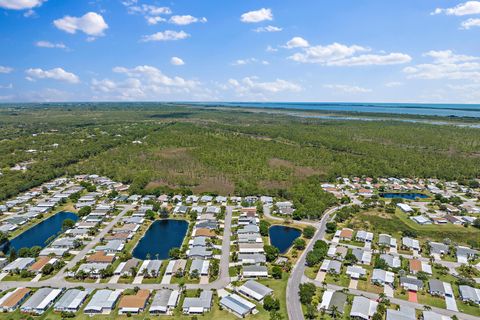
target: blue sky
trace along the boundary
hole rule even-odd
[[[442,103],[480,103],[480,1],[378,0],[340,0],[330,1],[308,0],[257,1],[179,0],[174,1],[146,0],[0,0],[0,102],[24,101],[315,101],[423,102]]]

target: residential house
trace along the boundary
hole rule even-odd
[[[54,311],[59,312],[77,312],[85,301],[88,296],[88,292],[77,289],[68,289],[63,296],[54,304]]]
[[[43,288],[39,288],[21,307],[21,311],[25,313],[30,313],[35,315],[39,315],[44,313],[54,302],[59,296],[62,293],[63,289]]]
[[[407,237],[403,237],[402,240],[402,247],[408,249],[412,250],[417,251],[419,252],[421,249],[420,244],[418,240]]]
[[[341,262],[334,260],[325,259],[322,263],[320,270],[326,272],[337,274],[340,274],[341,272]]]
[[[354,248],[352,249],[352,253],[356,258],[358,263],[365,265],[370,265],[372,257],[372,255],[371,251],[369,251],[359,248]]]
[[[400,286],[407,290],[415,292],[422,290],[424,286],[423,281],[416,278],[417,277],[410,276],[406,276],[404,277],[400,277]]]
[[[348,266],[346,272],[346,274],[350,276],[353,279],[358,279],[362,278],[366,276],[367,272],[364,268],[354,265],[356,266]]]
[[[389,254],[382,254],[378,257],[386,262],[387,265],[391,268],[397,268],[401,267],[401,262],[400,257]]]
[[[30,288],[25,288],[21,287],[7,293],[2,297],[0,299],[0,311],[5,312],[12,312],[16,310],[29,296],[31,292]]]
[[[357,241],[363,242],[367,242],[369,243],[373,241],[373,234],[372,232],[368,232],[363,230],[361,230],[356,233],[356,237],[355,237]]]
[[[459,288],[459,292],[461,300],[468,303],[468,302],[476,304],[480,304],[480,289],[465,285],[460,285]]]
[[[409,265],[410,273],[415,274],[416,274],[419,272],[424,272],[431,275],[432,273],[432,269],[428,262],[419,260],[420,259],[410,259],[409,261]]]
[[[256,265],[245,265],[247,266],[243,266],[242,275],[243,278],[264,278],[268,277],[268,269],[266,266]]]
[[[205,290],[201,292],[200,297],[189,297],[185,298],[183,302],[182,309],[184,314],[202,314],[211,310],[212,302],[213,292],[209,290]]]
[[[271,295],[274,291],[268,287],[253,280],[249,280],[246,282],[241,286],[237,288],[237,291],[242,294],[249,298],[251,298],[257,301],[263,301],[263,300],[267,295]]]
[[[118,314],[122,315],[125,314],[138,314],[144,311],[146,307],[148,300],[150,296],[150,290],[142,289],[137,291],[134,295],[126,295],[122,296],[119,303],[119,307]]]
[[[326,290],[323,294],[322,298],[322,302],[318,306],[318,310],[326,312],[327,314],[331,314],[335,311],[340,314],[344,313],[345,306],[347,302],[347,296],[345,293],[338,291]]]
[[[355,296],[353,300],[352,307],[350,313],[350,317],[353,319],[358,319],[369,320],[373,315],[376,311],[378,304],[378,302],[369,299],[362,296]]]
[[[97,291],[92,297],[92,298],[85,308],[83,313],[90,314],[108,314],[114,309],[117,302],[121,294],[121,290],[113,290],[103,289]]]
[[[239,317],[243,318],[249,314],[252,314],[256,308],[256,305],[245,299],[236,294],[230,294],[225,296],[220,299],[220,305],[225,309]]]
[[[389,285],[393,286],[395,275],[393,272],[382,270],[384,269],[374,269],[372,275],[371,279],[372,283],[379,285]]]
[[[162,314],[171,314],[177,305],[180,295],[180,290],[165,289],[161,289],[157,291],[150,306],[149,313],[153,315]]]

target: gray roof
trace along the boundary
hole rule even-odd
[[[158,291],[157,291],[155,295],[151,304],[150,311],[151,312],[167,312],[168,309],[171,308],[175,307],[178,301],[179,293],[177,290],[166,289],[162,289]]]
[[[464,285],[460,285],[459,288],[459,292],[462,299],[465,300],[471,301],[476,303],[480,303],[480,289],[472,288],[474,287]]]
[[[422,317],[423,315],[423,320],[444,320],[451,319],[451,317],[445,316],[432,311],[423,311]]]
[[[422,289],[424,285],[422,280],[420,280],[414,277],[409,276],[407,277],[400,277],[400,284],[409,286],[407,285],[415,286],[420,290]]]
[[[204,247],[194,247],[189,250],[188,255],[189,257],[193,257],[197,256],[202,257],[208,257],[212,256],[212,251],[208,250]]]
[[[351,318],[352,317],[358,317],[364,319],[369,319],[375,312],[377,308],[378,304],[378,303],[362,296],[356,296],[355,295],[350,313]]]
[[[429,289],[430,293],[441,293],[445,294],[445,289],[442,281],[436,280],[437,279],[433,279],[429,280]]]
[[[396,310],[388,309],[387,312],[386,320],[416,320],[416,313],[414,308],[404,307],[400,307],[400,310]]]
[[[243,272],[268,272],[268,268],[266,266],[254,265],[248,265],[243,267]]]
[[[252,254],[239,253],[238,256],[238,261],[247,260],[252,260],[256,263],[262,263],[266,262],[266,257],[265,255],[260,253]]]
[[[243,316],[249,313],[254,309],[255,309],[255,305],[244,299],[238,296],[238,295],[233,294],[231,295],[225,296],[220,300],[220,304],[226,308],[231,310],[235,313],[239,315]]]
[[[108,264],[104,263],[84,263],[78,268],[77,273],[81,272],[79,271],[85,271],[83,272],[88,273],[92,272],[95,273],[105,269],[108,267]]]
[[[96,292],[84,310],[86,312],[100,312],[104,309],[112,309],[120,296],[121,292],[120,291],[116,291],[105,289],[103,289]]]
[[[17,269],[21,270],[25,269],[36,261],[35,260],[34,258],[18,258],[12,262],[2,269],[5,271],[11,271]]]
[[[84,301],[88,295],[87,291],[83,291],[78,289],[70,289],[55,303],[54,308],[56,310],[78,310],[81,305]]]
[[[243,287],[254,292],[259,295],[263,297],[272,293],[274,291],[268,287],[253,280],[249,280],[240,287],[241,288]]]
[[[22,305],[21,310],[24,311],[42,310],[46,310],[49,306],[56,298],[61,293],[62,289],[44,288],[40,288]]]
[[[343,314],[345,305],[347,301],[347,296],[344,292],[336,291],[333,293],[326,311],[331,312],[334,306],[336,307],[337,311]]]
[[[390,254],[381,254],[379,259],[383,259],[389,267],[393,268],[397,268],[401,266],[400,258],[394,256]]]
[[[431,241],[429,245],[430,247],[430,253],[433,254],[439,254],[448,253],[449,249],[449,246],[442,243],[432,242]]]
[[[182,308],[194,308],[198,307],[206,309],[209,309],[212,303],[212,299],[213,293],[209,290],[205,290],[201,292],[200,297],[189,297],[185,298],[183,304]]]

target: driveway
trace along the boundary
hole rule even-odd
[[[446,309],[449,310],[453,311],[458,312],[458,310],[456,302],[454,298],[452,297],[446,296],[445,299],[446,305]]]
[[[351,279],[349,285],[349,289],[357,289],[358,284],[358,280],[356,279]]]
[[[113,276],[112,276],[108,283],[113,284],[117,283],[120,278],[120,275],[115,275]]]
[[[393,298],[394,296],[394,291],[392,287],[388,285],[385,285],[384,288],[384,294],[388,297]]]
[[[411,302],[417,303],[418,302],[417,293],[418,292],[413,291],[409,291],[408,294],[408,301]]]
[[[315,280],[321,282],[323,282],[324,281],[326,276],[326,272],[319,270],[318,272]]]

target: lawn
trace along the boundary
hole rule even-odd
[[[388,233],[401,240],[402,232],[407,231],[413,231],[417,233],[419,239],[424,240],[430,239],[436,241],[442,241],[446,238],[454,239],[459,243],[469,245],[475,244],[476,247],[480,247],[480,230],[472,227],[464,228],[466,227],[449,224],[445,225],[419,225],[414,222],[405,214],[398,209],[394,214],[388,214],[383,212],[375,211],[362,212],[358,214],[352,219],[350,223],[354,229],[364,228],[371,232],[380,233]]]

